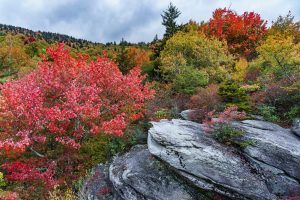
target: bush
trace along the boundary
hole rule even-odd
[[[205,119],[206,115],[209,111],[216,110],[220,104],[221,99],[219,95],[218,94],[218,89],[219,89],[217,85],[212,84],[210,85],[209,85],[205,88],[199,88],[196,94],[191,97],[190,100],[189,105],[189,109],[191,109],[195,111],[191,115],[190,118],[196,121],[202,122],[203,119]]]
[[[288,121],[292,121],[296,118],[300,116],[300,105],[293,105],[295,106],[291,107],[290,111],[286,113],[286,114],[285,116],[290,120]]]
[[[218,123],[214,128],[213,134],[212,135],[215,140],[226,145],[236,145],[240,147],[244,147],[245,143],[246,145],[245,141],[243,142],[240,141],[242,136],[244,135],[244,132],[242,130],[233,127],[228,124],[224,123]]]
[[[76,58],[72,57],[70,52],[61,44],[47,50],[47,54],[36,70],[18,80],[9,82],[1,86],[0,107],[0,153],[5,160],[1,167],[5,170],[7,180],[23,183],[24,187],[34,187],[40,191],[29,193],[37,195],[41,191],[45,193],[47,188],[57,184],[66,182],[70,183],[85,171],[78,156],[78,150],[83,142],[91,136],[105,133],[112,136],[121,137],[128,126],[142,117],[144,112],[144,104],[146,100],[152,98],[153,92],[148,85],[141,84],[145,79],[138,68],[131,70],[127,76],[123,75],[115,64],[107,58],[99,58],[95,61],[88,62],[86,58],[80,55]]]
[[[208,84],[208,76],[206,72],[202,71],[199,70],[192,67],[181,67],[178,73],[173,81],[173,86],[175,91],[177,92],[191,95],[195,93],[197,89],[197,88],[205,86]]]
[[[178,32],[172,37],[168,40],[164,49],[161,53],[160,57],[161,63],[160,69],[166,81],[172,81],[177,74],[180,73],[182,67],[187,66],[191,66],[197,69],[204,70],[209,74],[209,78],[210,82],[219,82],[227,76],[226,70],[231,70],[234,63],[232,58],[228,52],[226,43],[219,41],[216,39],[211,39],[207,38],[204,34],[193,31],[186,33],[182,32]]]
[[[299,111],[299,106],[298,106],[300,99],[300,90],[296,87],[290,86],[291,83],[287,80],[279,80],[281,81],[273,82],[267,84],[259,91],[251,95],[252,103],[258,107],[263,104],[269,107],[273,108],[272,114],[278,116],[278,122],[281,121],[287,123],[281,125],[286,125],[290,124],[295,117],[299,117],[300,112]]]
[[[271,106],[263,105],[258,107],[258,114],[262,116],[265,120],[272,122],[277,122],[279,121],[279,117],[276,114],[276,108]]]
[[[229,107],[224,110],[224,111],[220,113],[216,116],[214,111],[212,111],[208,113],[204,122],[204,130],[208,133],[212,133],[212,137],[219,142],[228,145],[236,145],[242,148],[246,147],[247,145],[251,144],[251,141],[241,139],[245,132],[237,128],[233,127],[232,128],[231,122],[234,120],[240,120],[245,119],[247,113],[243,112],[239,112],[236,107]]]
[[[227,106],[237,106],[239,110],[242,110],[248,112],[251,110],[250,99],[245,90],[232,80],[227,80],[222,84],[220,85],[218,93],[221,97],[224,103],[225,101],[226,105]]]

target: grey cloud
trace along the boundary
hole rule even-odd
[[[0,0],[0,23],[2,23],[25,27],[30,29],[57,32],[99,42],[120,41],[122,37],[129,41],[135,42],[142,41],[151,41],[156,33],[161,37],[165,29],[161,24],[161,19],[160,15],[164,9],[168,6],[170,0],[77,0],[12,0]],[[212,11],[220,7],[230,7],[240,13],[247,11],[254,11],[260,13],[264,19],[268,19],[269,23],[280,15],[285,15],[290,9],[295,16],[296,21],[300,19],[300,2],[297,0],[263,0],[241,0],[237,1],[233,0],[173,0],[173,2],[179,9],[182,13],[178,20],[181,24],[191,19],[198,21],[207,20],[211,17]]]

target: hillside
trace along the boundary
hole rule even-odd
[[[199,22],[192,20],[180,25],[177,20],[181,13],[171,2],[161,15],[165,31],[161,40],[156,36],[152,42],[132,44],[123,39],[118,43],[109,41],[106,45],[55,33],[37,32],[22,28],[6,25],[0,27],[0,200],[47,199],[51,200],[108,199],[130,200],[135,199],[182,199],[191,200],[206,199],[216,200],[241,199],[292,200],[300,198],[300,102],[300,25],[290,13],[278,17],[271,25],[258,13],[250,11],[240,13],[229,8],[216,8],[208,21]],[[121,34],[115,34],[113,38],[118,38]]]
[[[18,34],[22,34],[28,37],[32,37],[36,39],[48,41],[46,42],[50,43],[63,42],[68,45],[72,47],[77,47],[82,48],[89,45],[93,45],[100,44],[83,39],[79,39],[63,34],[49,32],[39,31],[33,31],[25,28],[13,26],[12,25],[0,24],[0,32],[5,33],[9,33],[14,35]]]

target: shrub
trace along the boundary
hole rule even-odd
[[[248,67],[248,63],[246,59],[240,59],[236,62],[235,67],[235,69],[233,73],[232,78],[233,80],[239,82],[243,82],[245,80],[247,72]]]
[[[244,135],[244,132],[241,130],[237,128],[235,128],[225,123],[218,123],[214,128],[213,135],[212,133],[213,138],[217,140],[219,142],[228,145],[237,145],[242,147],[244,143],[240,143],[238,140]]]
[[[60,190],[58,186],[55,186],[52,191],[49,192],[49,200],[77,200],[79,199],[76,194],[75,195],[73,191],[71,191],[73,190],[69,188],[65,191]]]
[[[278,122],[280,117],[276,116],[276,108],[271,106],[263,105],[258,107],[258,114],[262,116],[265,120],[272,122]]]
[[[245,118],[247,113],[243,112],[239,112],[236,107],[229,107],[224,110],[224,111],[220,113],[213,120],[214,111],[208,113],[206,118],[203,124],[204,124],[204,128],[206,132],[211,133],[212,133],[212,137],[219,142],[228,145],[236,145],[242,148],[246,147],[247,145],[251,144],[251,141],[241,139],[244,134],[244,131],[234,127],[232,127],[231,122],[234,120],[240,120]]]
[[[225,101],[227,107],[228,106],[236,106],[240,109],[238,110],[250,111],[251,107],[250,103],[250,99],[245,90],[232,80],[227,80],[222,84],[220,85],[218,93],[221,97],[224,103]]]
[[[0,173],[0,187],[6,186],[7,184],[7,183],[4,179],[3,173],[1,171]]]
[[[203,119],[205,119],[207,113],[212,110],[218,109],[217,106],[219,106],[221,100],[219,95],[218,94],[218,86],[213,84],[209,84],[206,88],[199,88],[196,94],[191,97],[190,100],[189,105],[189,109],[191,109],[195,111],[191,115],[190,118],[196,121],[202,122]]]
[[[267,84],[263,87],[263,89],[253,94],[252,94],[251,98],[252,100],[252,104],[257,106],[258,107],[262,104],[267,105],[265,106],[273,107],[273,114],[279,117],[280,120],[287,123],[291,123],[293,118],[299,116],[298,105],[299,100],[300,102],[300,95],[299,91],[300,91],[297,87],[290,86],[290,82],[287,80],[281,80],[279,81]]]
[[[199,70],[192,67],[181,67],[178,73],[173,81],[173,86],[175,91],[177,92],[191,95],[194,94],[199,87],[206,86],[208,83],[208,76],[206,72],[202,71]]]
[[[0,148],[2,156],[7,158],[2,166],[6,171],[6,178],[10,181],[16,181],[30,183],[26,186],[43,186],[50,187],[64,181],[70,182],[76,178],[84,168],[80,164],[78,158],[78,151],[82,142],[92,135],[105,134],[116,136],[122,136],[127,126],[132,122],[142,117],[144,112],[144,102],[153,96],[153,92],[148,85],[142,85],[145,77],[141,76],[139,68],[132,69],[125,77],[113,62],[105,58],[99,58],[95,61],[89,62],[84,57],[79,55],[78,58],[73,58],[69,51],[65,49],[63,43],[56,47],[47,49],[47,54],[36,70],[16,81],[8,82],[1,87],[0,106]]]
[[[289,121],[294,121],[292,120],[300,116],[300,105],[295,105],[293,106],[292,106],[289,112],[287,112],[285,116],[287,117]]]
[[[244,131],[238,128],[233,127],[230,123],[234,120],[240,120],[245,118],[246,117],[246,113],[237,111],[237,107],[228,107],[222,112],[217,115],[217,118],[213,119],[214,111],[208,113],[206,119],[203,124],[204,124],[205,131],[209,133],[212,133],[212,137],[217,141],[224,144],[229,145],[236,145],[242,148],[246,147],[247,145],[251,144],[251,141],[241,139],[244,134]]]
[[[160,120],[161,119],[168,119],[170,116],[170,111],[166,109],[159,109],[161,110],[157,110],[155,113],[155,115],[156,119]]]

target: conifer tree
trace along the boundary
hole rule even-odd
[[[180,26],[176,24],[176,18],[178,18],[181,13],[172,3],[170,3],[167,10],[162,12],[164,13],[161,15],[163,20],[162,25],[163,25],[167,28],[166,29],[164,36],[165,38],[169,38],[178,30]]]

